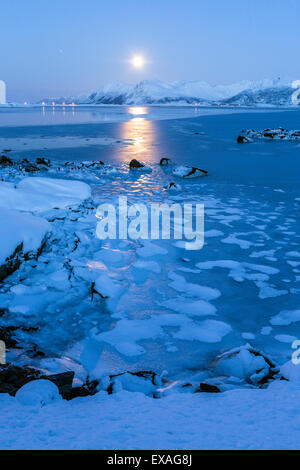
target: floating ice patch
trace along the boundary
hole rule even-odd
[[[136,261],[132,266],[138,269],[144,269],[148,271],[150,271],[154,273],[159,274],[161,271],[160,265],[157,262],[153,261],[145,261],[139,260],[141,261]]]
[[[237,238],[237,235],[243,235],[240,233],[236,233],[238,234],[232,234],[230,235],[226,238],[221,241],[224,243],[231,244],[235,244],[239,245],[241,249],[249,249],[253,244],[252,242],[245,240],[244,240]]]
[[[278,273],[279,269],[268,266],[252,264],[252,263],[233,261],[235,260],[217,260],[215,261],[210,261],[200,262],[196,264],[196,268],[203,269],[224,268],[229,270],[229,276],[233,278],[235,281],[240,282],[244,281],[245,279],[252,280],[267,280],[269,275]],[[247,270],[251,270],[258,271],[262,274],[265,276],[258,276],[247,272]]]
[[[291,252],[287,252],[286,255],[287,256],[289,257],[300,258],[300,252],[294,251],[289,251]]]
[[[166,308],[186,315],[199,317],[204,316],[208,316],[215,315],[216,309],[213,305],[203,300],[199,300],[193,301],[187,299],[183,297],[177,297],[161,302],[157,304]]]
[[[205,238],[209,238],[222,236],[225,234],[222,231],[214,229],[209,230],[205,231]]]
[[[204,300],[212,300],[218,298],[222,293],[217,289],[212,288],[196,284],[188,283],[183,276],[177,274],[171,271],[168,276],[173,282],[168,285],[175,290],[180,292],[184,292],[188,296],[193,297],[197,297]]]
[[[221,341],[223,337],[229,333],[232,329],[230,325],[226,323],[220,321],[212,320],[205,320],[196,324],[192,322],[186,322],[177,333],[173,334],[173,337],[179,339],[191,341],[195,341],[194,340],[207,343],[216,343]]]
[[[263,282],[256,282],[256,284],[259,289],[259,298],[264,299],[277,297],[288,294],[288,291],[284,289],[282,290],[276,289],[273,287]]]
[[[280,334],[282,335],[278,335],[274,336],[275,339],[280,342],[285,343],[291,343],[297,339],[296,337],[288,335]]]
[[[143,240],[142,243],[144,245],[136,250],[137,255],[146,258],[159,255],[164,255],[168,254],[168,250],[162,247],[147,240]]]
[[[135,356],[146,352],[143,346],[136,344],[137,342],[149,339],[154,340],[165,335],[168,337],[164,332],[163,327],[179,327],[178,331],[174,333],[168,333],[174,338],[190,341],[198,340],[197,341],[212,343],[218,342],[231,331],[231,326],[223,322],[214,320],[206,320],[198,322],[192,320],[185,315],[177,314],[159,314],[143,320],[131,320],[123,319],[117,322],[114,329],[95,335],[95,339],[111,344],[121,353],[128,356]]]
[[[262,327],[260,333],[263,335],[269,335],[271,332],[273,328],[268,326],[264,326],[266,327]]]
[[[248,340],[255,339],[255,335],[249,332],[246,332],[242,333],[242,336],[243,338]]]
[[[289,325],[292,323],[300,321],[300,310],[283,310],[278,314],[272,317],[271,316],[270,323],[273,325],[280,325],[282,326]]]

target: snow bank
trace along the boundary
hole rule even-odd
[[[160,399],[153,399],[141,393],[122,391],[112,395],[102,392],[90,397],[78,398],[68,402],[61,400],[38,407],[25,406],[6,394],[0,394],[1,417],[0,430],[0,449],[300,449],[300,420],[298,410],[300,391],[286,381],[277,381],[267,389],[239,389],[217,394],[202,393],[190,394],[175,393]]]
[[[16,211],[11,211],[3,209],[0,209],[0,238],[1,242],[0,247],[0,265],[3,265],[8,257],[12,255],[20,245],[23,253],[35,252],[40,248],[47,233],[51,230],[50,225],[46,220],[29,214],[23,214]]]
[[[82,201],[90,197],[91,193],[91,189],[89,185],[80,181],[35,177],[28,177],[20,181],[16,186],[12,183],[4,182],[0,182],[0,207],[8,209],[12,209],[21,211],[40,212],[46,211],[54,208],[58,208],[62,209],[73,205],[77,205]]]

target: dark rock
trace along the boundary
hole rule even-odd
[[[169,163],[170,159],[168,158],[164,158],[166,157],[160,159],[160,165],[163,166],[167,166]]]
[[[65,372],[52,375],[45,375],[40,377],[40,378],[49,380],[55,384],[58,388],[59,392],[62,396],[64,398],[69,396],[72,390],[72,385],[74,376],[74,372],[72,371],[69,371]]]
[[[91,293],[91,300],[92,302],[94,298],[94,294],[97,294],[100,298],[105,299],[109,298],[108,297],[103,295],[99,292],[96,290],[95,286],[95,282],[93,281],[91,285],[90,291]]]
[[[13,161],[9,158],[4,155],[3,154],[0,158],[0,166],[5,167],[9,166],[13,166]]]
[[[264,137],[273,138],[277,135],[279,134],[272,132],[265,132],[264,135]]]
[[[31,164],[29,164],[25,166],[24,167],[25,172],[30,173],[39,172],[40,170],[40,168],[36,167],[38,166]]]
[[[36,162],[35,160],[36,165],[40,165],[48,167],[52,166],[51,165],[51,163],[49,159],[45,159],[44,157],[40,157],[36,158]]]
[[[139,168],[144,167],[144,165],[135,159],[134,159],[130,161],[129,165],[130,169],[135,168]]]
[[[240,134],[237,138],[237,143],[250,143],[251,141],[248,137],[241,135]]]
[[[111,394],[115,392],[115,379],[121,378],[127,374],[132,376],[139,377],[148,381],[151,383],[151,387],[152,389],[151,394],[153,398],[156,393],[155,389],[158,385],[159,380],[157,375],[155,372],[149,371],[143,371],[133,372],[128,371],[117,374],[111,375],[109,376],[110,382],[106,390],[108,394]],[[141,384],[142,386],[142,381]]]
[[[19,389],[24,385],[29,382],[35,379],[40,378],[40,373],[38,370],[28,367],[21,367],[9,364],[4,365],[0,366],[0,393],[7,393],[14,396]]]
[[[21,261],[22,251],[23,247],[23,243],[20,243],[16,248],[13,254],[5,260],[4,264],[0,265],[0,281],[1,281],[9,275],[13,273],[15,270],[19,268]]]
[[[14,337],[14,331],[18,329],[17,327],[11,326],[0,326],[0,341],[4,341],[6,349],[17,348],[18,343],[16,339]]]
[[[195,167],[191,167],[191,171],[187,174],[186,173],[185,177],[193,176],[192,175],[199,171],[200,172],[201,172],[206,175],[208,175],[208,171],[206,171],[206,170]]]
[[[71,400],[78,397],[82,397],[91,396],[97,393],[98,391],[97,386],[98,388],[99,382],[96,380],[89,381],[89,379],[87,379],[85,383],[81,386],[74,387],[66,394],[65,394],[64,398],[68,400]]]
[[[21,367],[11,364],[8,364],[0,366],[0,393],[8,393],[13,396],[15,395],[17,391],[27,383],[39,379],[45,379],[54,383],[58,388],[59,392],[63,398],[69,397],[72,393],[72,386],[74,375],[74,371],[69,371],[61,373],[49,375],[44,375],[38,370],[27,366]]]
[[[212,385],[205,382],[201,382],[199,387],[200,388],[195,391],[197,392],[214,393],[219,393],[221,392],[219,388],[215,385]]]

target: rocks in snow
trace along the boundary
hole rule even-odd
[[[35,160],[36,165],[39,165],[45,167],[50,167],[51,165],[51,163],[49,159],[45,159],[44,157],[40,157],[36,158],[36,162]]]
[[[0,238],[1,242],[0,249],[0,280],[2,280],[16,270],[22,261],[31,258],[37,258],[40,254],[44,245],[47,235],[51,230],[50,223],[40,217],[36,217],[30,214],[25,214],[14,211],[0,209]]]
[[[165,189],[170,190],[176,191],[180,191],[182,189],[180,185],[175,183],[176,182],[170,182],[166,185]]]
[[[220,388],[215,385],[210,384],[205,382],[201,382],[199,387],[195,392],[215,393],[219,393],[221,392]]]
[[[3,167],[13,166],[13,161],[8,157],[4,155],[0,156],[0,166]]]
[[[115,375],[111,375],[102,381],[101,386],[110,394],[115,393],[123,389],[124,390],[135,392],[140,392],[153,397],[157,397],[159,395],[157,389],[162,383],[162,379],[155,372],[149,371],[141,371],[137,372],[125,372]]]
[[[260,386],[274,379],[278,376],[279,370],[275,365],[273,361],[261,352],[253,348],[248,344],[246,345],[229,351],[219,356],[216,367],[217,372],[228,377],[232,376],[240,379],[250,384]]]
[[[134,159],[132,159],[129,164],[129,168],[131,169],[140,168],[144,167],[144,164],[140,163],[138,160]]]
[[[249,143],[253,141],[253,140],[248,137],[244,135],[239,135],[237,138],[237,143]]]
[[[170,159],[168,158],[164,158],[166,157],[160,159],[160,164],[161,166],[165,166],[169,165]]]
[[[185,178],[190,178],[202,176],[207,176],[208,172],[205,170],[196,167],[184,166],[183,165],[176,167],[173,171],[173,175],[178,176]]]
[[[38,385],[38,382],[52,383],[52,385],[45,385],[41,386],[54,391],[53,385],[63,399],[70,400],[82,396],[94,395],[97,392],[98,380],[89,381],[88,378],[85,383],[80,386],[73,386],[74,372],[72,371],[68,371],[56,374],[46,375],[36,369],[27,366],[21,367],[11,364],[8,364],[0,366],[0,393],[7,393],[12,396],[23,397],[23,393],[35,390]]]
[[[14,396],[19,389],[28,382],[35,379],[39,378],[40,374],[38,370],[32,368],[26,367],[21,367],[8,364],[0,366],[0,393],[7,393]]]
[[[289,141],[300,140],[300,130],[286,130],[281,127],[276,128],[267,128],[263,130],[252,130],[254,129],[243,130],[241,135],[239,135],[237,140],[239,143],[250,142],[254,139],[275,140],[287,140]]]

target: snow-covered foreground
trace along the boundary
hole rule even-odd
[[[7,395],[0,395],[1,418],[0,431],[0,449],[245,449],[299,449],[300,436],[299,421],[299,409],[300,389],[295,389],[285,382],[278,382],[264,390],[236,390],[218,394],[174,394],[162,399],[155,400],[140,393],[123,391],[109,396],[102,391],[92,397],[78,398],[68,402],[60,400],[46,406],[23,406]]]
[[[229,143],[237,155],[235,176],[224,183],[212,172],[206,177],[185,178],[190,173],[182,171],[189,159],[163,167],[156,161],[145,161],[146,167],[130,171],[127,161],[109,165],[87,162],[39,164],[6,164],[1,168],[0,211],[17,210],[20,216],[40,218],[47,226],[47,241],[38,259],[23,259],[20,268],[2,282],[0,292],[0,332],[5,331],[9,344],[6,361],[17,365],[34,367],[46,374],[75,371],[74,385],[82,386],[88,380],[97,381],[97,394],[68,401],[62,400],[56,390],[32,389],[29,383],[13,397],[0,393],[1,421],[0,447],[11,448],[299,448],[297,405],[299,391],[298,366],[291,367],[292,343],[300,337],[299,288],[299,191],[277,176],[274,182],[256,186],[234,180],[243,159],[249,160],[256,143],[241,148],[235,141]],[[181,240],[99,240],[95,235],[97,205],[104,202],[117,204],[119,195],[127,196],[129,203],[203,203],[205,207],[205,244],[202,250],[188,252]],[[260,157],[272,153],[271,144],[260,143]],[[209,137],[203,137],[217,146],[228,145]],[[137,157],[141,146],[127,151]],[[203,383],[210,387],[211,394],[203,393]],[[174,124],[178,133],[183,132],[178,121]],[[148,376],[141,375],[141,371],[154,372]],[[199,166],[211,170],[201,162],[200,153]]]

